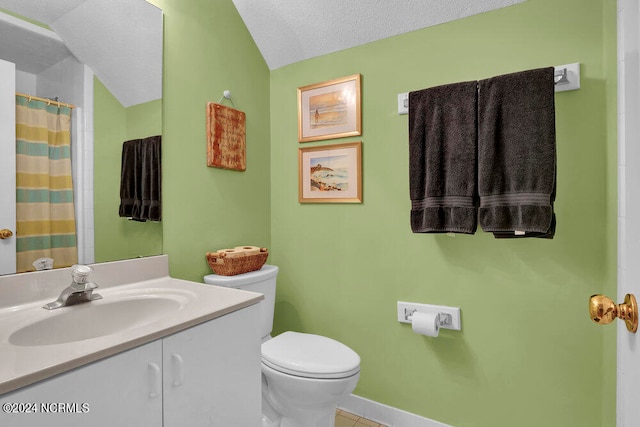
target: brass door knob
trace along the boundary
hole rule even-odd
[[[1,230],[0,231],[0,239],[5,239],[10,237],[13,236],[13,232],[11,230],[7,229],[3,229]]]
[[[596,323],[604,324],[608,324],[612,322],[617,318],[623,319],[629,332],[636,333],[638,326],[638,308],[635,296],[632,294],[627,294],[623,303],[616,305],[609,297],[602,295],[591,295],[589,303],[589,310],[591,319]]]

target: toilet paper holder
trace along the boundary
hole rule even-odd
[[[454,307],[434,305],[398,301],[397,306],[397,317],[399,322],[406,323],[412,323],[411,318],[415,312],[438,313],[438,321],[440,328],[454,330],[461,330],[460,309],[459,307]]]
[[[448,313],[437,313],[437,319],[438,325],[442,328],[452,324],[452,315]],[[412,322],[412,318],[414,313],[418,311],[417,309],[409,309],[405,308],[405,319],[410,323]]]

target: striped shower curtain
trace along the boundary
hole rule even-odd
[[[52,258],[54,268],[69,266],[77,263],[76,231],[71,170],[70,141],[71,109],[67,107],[16,96],[16,182],[17,190],[16,218],[17,272],[31,271],[35,270],[34,262],[42,258]]]

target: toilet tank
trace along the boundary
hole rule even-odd
[[[207,284],[228,287],[260,293],[264,294],[264,299],[260,303],[260,329],[263,340],[268,337],[272,330],[275,304],[276,280],[278,272],[278,267],[271,265],[264,265],[260,270],[232,276],[224,276],[213,274],[204,276],[204,282]]]

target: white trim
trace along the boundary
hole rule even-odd
[[[13,232],[15,236],[0,241],[0,274],[16,273],[16,212],[15,208],[16,202],[16,166],[15,162],[16,156],[16,106],[15,102],[16,80],[16,68],[14,63],[0,60],[0,158],[4,162],[0,171],[0,202],[3,208],[0,212],[0,229],[8,229]],[[3,207],[9,205],[9,209]]]
[[[84,183],[84,218],[85,224],[84,247],[84,263],[95,263],[94,216],[94,74],[89,66],[84,65],[83,91],[85,115],[84,116],[84,129],[85,133],[84,138],[85,143],[84,148],[85,155],[83,185]]]
[[[75,204],[77,228],[78,257],[81,264],[90,264],[95,262],[94,223],[94,201],[93,192],[94,188],[93,177],[94,164],[93,159],[94,147],[93,130],[93,87],[94,75],[92,71],[87,65],[83,65],[82,100],[83,108],[76,108],[77,112],[75,120],[76,132],[76,159],[74,171],[74,178],[77,183],[75,198]]]
[[[618,0],[617,4],[618,100],[618,238],[617,300],[622,301],[627,293],[640,295],[640,284],[637,279],[640,275],[640,265],[636,262],[640,255],[639,237],[640,233],[640,198],[637,194],[636,188],[640,180],[640,153],[636,147],[640,131],[637,118],[640,114],[640,33],[638,26],[640,19],[640,7],[637,0]],[[623,322],[617,322],[617,376],[616,423],[617,427],[630,427],[638,425],[637,421],[640,416],[640,407],[637,403],[640,395],[637,385],[640,377],[639,347],[640,334],[631,334],[627,331]]]
[[[358,396],[351,394],[340,401],[337,407],[351,413],[385,425],[389,427],[452,427],[446,424],[426,418],[389,406]]]

